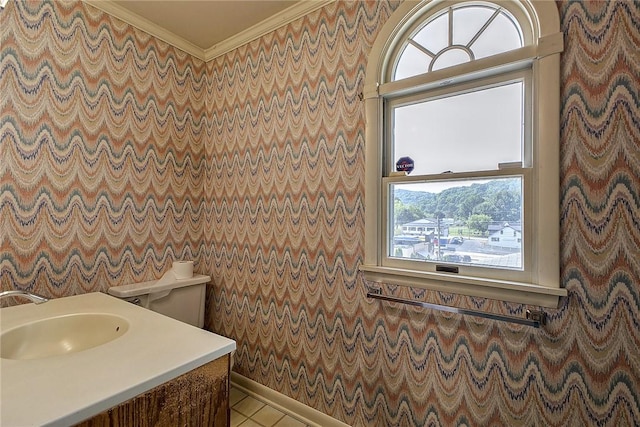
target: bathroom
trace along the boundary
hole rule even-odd
[[[268,389],[345,424],[356,426],[490,425],[636,425],[640,419],[640,160],[640,58],[640,4],[627,1],[594,2],[556,1],[564,43],[560,67],[560,283],[567,292],[556,308],[545,308],[547,323],[538,329],[428,309],[389,304],[367,298],[367,285],[359,268],[365,256],[365,109],[361,97],[369,53],[382,27],[402,1],[334,1],[206,62],[81,1],[9,1],[0,15],[0,290],[26,289],[51,298],[106,291],[109,287],[157,279],[177,260],[194,260],[196,272],[212,277],[207,290],[205,329],[236,340],[232,384]],[[385,292],[484,311],[523,314],[520,304],[384,284]]]

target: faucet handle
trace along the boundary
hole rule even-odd
[[[0,292],[0,299],[7,297],[23,297],[28,299],[32,302],[36,304],[40,304],[49,301],[49,299],[40,295],[33,293],[25,291],[19,290],[10,290],[6,291]]]

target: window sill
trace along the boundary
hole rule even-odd
[[[370,265],[362,265],[360,269],[367,281],[387,283],[471,296],[552,308],[558,307],[559,298],[567,295],[566,289],[547,287],[535,284],[485,279],[475,277],[435,273],[428,273],[419,271]]]

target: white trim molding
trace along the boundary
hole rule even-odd
[[[84,0],[82,1],[114,17],[119,19],[132,26],[181,50],[199,59],[204,60],[204,50],[197,46],[158,25],[139,15],[134,13],[111,0]]]
[[[241,46],[259,38],[312,12],[325,6],[336,0],[303,0],[297,2],[293,5],[279,13],[215,45],[204,51],[204,60],[207,62],[225,54]]]
[[[225,54],[268,33],[292,22],[335,1],[336,0],[300,0],[281,12],[207,49],[203,49],[141,16],[130,11],[111,0],[83,0],[84,2],[149,34],[197,58],[207,62]],[[4,2],[9,0],[0,0]]]
[[[307,425],[315,427],[349,427],[348,425],[328,415],[267,387],[235,372],[231,372],[231,382],[233,386],[246,394],[271,406],[301,421]]]

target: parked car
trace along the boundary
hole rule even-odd
[[[449,241],[450,244],[462,244],[463,242],[463,238],[461,237],[452,237]]]

